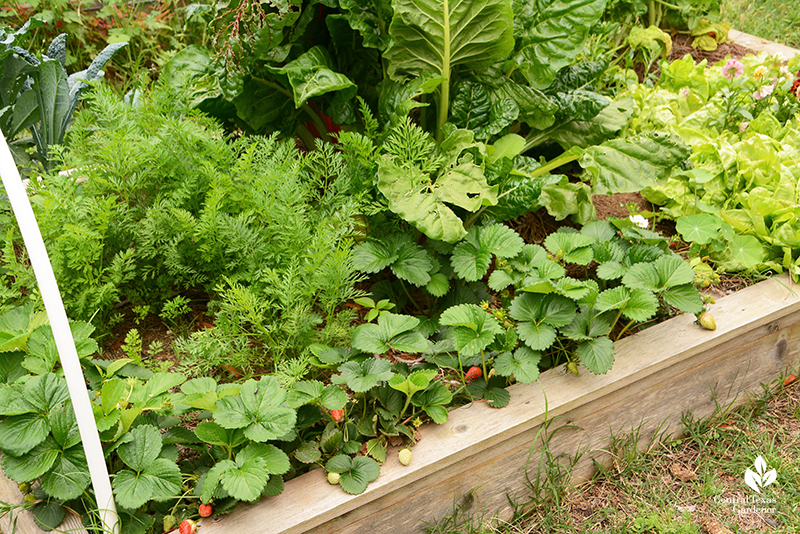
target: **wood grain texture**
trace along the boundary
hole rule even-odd
[[[393,533],[420,532],[423,521],[431,522],[452,512],[454,502],[479,513],[504,515],[509,509],[509,498],[525,499],[527,477],[535,476],[545,421],[549,421],[550,449],[555,455],[587,452],[575,467],[574,480],[580,480],[591,474],[591,457],[603,461],[610,435],[637,427],[645,441],[657,431],[676,430],[682,411],[701,417],[710,414],[716,405],[741,402],[749,392],[761,392],[761,384],[777,378],[788,368],[796,368],[800,359],[800,289],[781,276],[728,296],[710,307],[719,328],[715,331],[702,330],[691,315],[680,316],[616,343],[616,361],[611,372],[597,377],[584,370],[578,378],[557,368],[542,374],[538,383],[512,385],[510,405],[497,411],[479,403],[453,410],[446,424],[423,428],[422,439],[414,448],[414,461],[407,467],[400,465],[393,453],[382,467],[381,475],[362,495],[350,496],[327,484],[321,469],[287,482],[284,494],[242,508],[227,516],[203,521],[203,534],[266,533]]]
[[[18,534],[46,534],[36,524],[31,513],[27,512],[20,512],[16,510],[11,513],[4,515],[0,519],[0,528],[2,532],[8,534],[15,532]],[[12,505],[22,503],[24,497],[19,490],[17,483],[7,478],[0,469],[0,502]],[[67,532],[71,534],[88,534],[81,522],[80,518],[68,512],[63,521],[57,530],[63,532]]]

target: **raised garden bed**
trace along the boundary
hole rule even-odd
[[[509,499],[526,497],[526,483],[539,464],[543,422],[550,420],[549,434],[560,426],[571,425],[552,436],[548,446],[554,455],[584,453],[572,474],[575,484],[589,478],[594,461],[606,462],[609,436],[637,429],[644,442],[660,431],[677,431],[682,412],[690,412],[699,418],[710,414],[719,406],[735,405],[800,363],[800,289],[784,276],[762,282],[720,300],[710,307],[719,328],[711,332],[694,325],[692,315],[682,315],[616,343],[616,361],[611,372],[598,377],[585,372],[576,378],[561,367],[542,374],[538,383],[512,385],[510,405],[498,411],[477,403],[452,411],[446,424],[422,428],[422,440],[413,448],[414,460],[408,468],[399,464],[394,453],[382,467],[381,476],[362,495],[350,496],[329,485],[321,468],[288,482],[283,494],[201,523],[203,534],[231,534],[240,532],[293,534],[297,533],[420,532],[427,522],[446,517],[456,503],[479,513],[506,515],[510,511]]]

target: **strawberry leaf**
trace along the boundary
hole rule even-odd
[[[326,463],[325,470],[328,472],[340,473],[340,479],[339,484],[346,493],[354,495],[362,493],[365,491],[369,483],[377,479],[380,474],[380,467],[372,458],[361,456],[351,458],[345,455],[337,455],[332,458]]]
[[[338,369],[341,375],[334,375],[331,379],[334,384],[341,384],[346,383],[349,388],[355,392],[365,392],[378,384],[378,382],[389,380],[394,374],[391,368],[391,363],[384,359],[370,358],[360,364],[354,361],[344,363]]]
[[[424,410],[433,421],[438,424],[442,424],[447,421],[448,417],[446,407],[452,402],[453,394],[445,385],[438,381],[434,381],[423,391],[418,392],[412,397],[411,402],[414,406],[418,407]]]
[[[296,413],[294,409],[283,406],[286,396],[286,391],[280,388],[278,381],[275,377],[265,376],[258,382],[252,379],[245,382],[241,387],[239,396],[228,396],[221,399],[217,402],[217,409],[214,413],[214,418],[217,423],[224,428],[233,429],[242,428],[246,437],[258,443],[280,438],[295,429]]]
[[[48,495],[65,501],[79,497],[84,492],[91,482],[89,470],[84,451],[82,446],[73,446],[59,454],[50,470],[41,477],[41,486]]]
[[[607,337],[599,337],[594,339],[583,341],[577,346],[576,353],[580,360],[588,370],[595,374],[605,374],[612,367],[614,360],[614,349],[613,342]]]
[[[496,335],[503,333],[503,329],[494,317],[490,315],[480,307],[474,304],[463,304],[453,306],[444,311],[440,317],[439,321],[441,325],[454,327],[453,332],[456,350],[463,356],[471,356],[479,353],[494,341]]]
[[[351,346],[356,349],[374,354],[382,354],[392,349],[404,352],[417,353],[425,351],[428,346],[427,340],[420,334],[412,331],[419,323],[419,319],[410,316],[387,313],[381,313],[376,324],[362,324],[354,330],[351,340]]]
[[[494,365],[495,371],[501,376],[509,377],[514,376],[518,382],[527,383],[531,383],[538,379],[539,375],[539,369],[538,365],[541,358],[541,353],[529,349],[529,348],[522,346],[512,353],[509,351],[501,353],[496,359]]]

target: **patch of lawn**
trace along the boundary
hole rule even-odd
[[[800,48],[800,11],[797,0],[724,0],[721,9],[722,19],[727,19],[735,29],[796,48]]]

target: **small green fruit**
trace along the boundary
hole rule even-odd
[[[568,371],[575,375],[579,375],[579,370],[576,362],[572,361],[567,364],[567,367]]]
[[[339,483],[340,479],[340,473],[328,472],[327,477],[327,479],[330,484],[335,485]]]
[[[18,485],[18,487],[20,492],[24,494],[29,492],[31,488],[30,489],[30,484],[27,482],[23,482]]]
[[[175,516],[171,515],[166,515],[163,519],[163,532],[167,532],[173,529],[176,524],[176,520]]]
[[[25,503],[31,504],[37,502],[37,500],[36,496],[32,494],[28,494],[23,499]]]
[[[412,460],[412,452],[409,448],[405,448],[399,451],[398,458],[401,464],[406,466],[410,464]]]
[[[716,324],[714,319],[709,313],[705,313],[700,316],[699,320],[699,324],[704,328],[710,330],[716,330]]]

